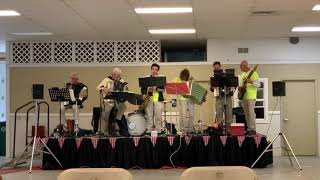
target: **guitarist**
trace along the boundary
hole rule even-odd
[[[247,125],[247,135],[255,135],[256,133],[256,115],[254,110],[257,96],[257,88],[260,87],[259,77],[257,72],[255,71],[252,73],[250,78],[247,77],[249,76],[251,71],[254,69],[250,69],[249,66],[248,62],[244,59],[240,64],[240,68],[242,72],[240,76],[240,86],[245,89],[244,94],[241,100],[241,102],[245,115],[245,117]],[[244,83],[246,85],[243,87]]]

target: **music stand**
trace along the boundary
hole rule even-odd
[[[223,88],[224,94],[223,92],[224,103],[223,108],[224,106],[224,117],[223,121],[224,127],[224,134],[227,135],[226,121],[227,107],[227,88],[229,88],[234,87],[234,88],[238,87],[238,77],[234,76],[234,69],[226,69],[226,72],[222,72],[224,71],[221,69],[214,71],[214,77],[213,75],[210,79],[211,88],[217,88],[215,87],[222,88]]]
[[[139,87],[144,88],[155,86],[163,86],[163,88],[166,84],[166,77],[164,76],[159,76],[153,77],[149,76],[147,77],[143,77],[139,78]]]
[[[186,82],[177,83],[173,83],[173,82],[171,83],[166,83],[165,89],[167,94],[184,95],[188,95],[190,94],[190,90]]]
[[[139,102],[138,97],[135,96],[137,95],[132,92],[124,91],[112,91],[111,90],[110,95],[105,96],[104,99],[113,99],[114,101],[114,106],[116,113],[118,110],[118,102],[124,103],[126,101],[130,100],[129,102],[133,104],[138,104]],[[126,128],[126,127],[121,128],[120,126],[121,129],[119,130],[122,130]],[[110,118],[108,117],[107,117],[105,118]],[[100,120],[101,122],[101,119]],[[121,122],[121,119],[120,120]],[[101,128],[101,125],[100,126]]]
[[[146,88],[155,86],[160,87],[162,86],[163,88],[166,84],[166,76],[157,76],[155,77],[149,76],[147,77],[142,77],[138,79],[139,83],[139,87],[142,88]],[[152,100],[153,106],[153,117],[154,115],[154,103]],[[153,127],[154,125],[154,119],[153,121]]]
[[[48,89],[50,98],[51,100],[51,102],[59,102],[60,107],[59,108],[60,124],[60,125],[62,124],[61,115],[61,102],[66,101],[71,101],[70,93],[68,88],[62,88],[60,89],[56,87]]]
[[[176,95],[186,95],[190,94],[190,90],[188,86],[187,82],[182,82],[180,83],[167,83],[165,87],[166,91],[167,94]],[[170,130],[172,134],[172,121],[171,123]]]
[[[103,99],[113,99],[120,102],[124,102],[127,101],[128,97],[128,93],[130,92],[124,91],[113,91],[109,92],[111,95],[104,96],[106,97]]]

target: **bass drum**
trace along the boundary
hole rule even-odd
[[[145,116],[144,116],[140,113],[133,113],[129,114],[127,119],[127,123],[129,134],[133,136],[138,135],[140,135],[144,133],[147,127],[146,120]]]

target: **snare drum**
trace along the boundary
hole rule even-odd
[[[131,113],[128,115],[127,122],[128,130],[129,134],[134,136],[135,135],[140,135],[144,133],[147,127],[146,121],[146,117],[144,116],[140,113],[134,112],[135,113]]]

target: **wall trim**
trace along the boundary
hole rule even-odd
[[[29,63],[31,64],[9,64],[8,67],[11,68],[22,68],[47,67],[136,67],[134,66],[143,67],[147,67],[151,65],[153,63],[132,63],[128,64],[122,63],[84,63],[62,64],[58,64],[60,63],[52,64],[35,64]],[[297,64],[320,64],[320,61],[306,60],[280,60],[282,59],[276,60],[258,60],[250,59],[250,64],[261,64],[270,65],[274,64],[278,65]],[[203,62],[158,62],[159,65],[162,66],[185,65],[195,65],[193,66],[202,65],[212,65],[213,61],[207,61]],[[240,61],[238,62],[225,61],[221,61],[221,63],[229,65],[236,65],[240,63]]]
[[[150,66],[153,62],[150,62],[146,63],[101,63],[79,63],[61,64],[57,63],[47,64],[38,64],[34,63],[24,64],[9,64],[9,67],[24,67],[22,68],[31,67],[136,67],[134,66],[142,67],[146,67]],[[209,62],[205,61],[203,62],[156,62],[161,66],[181,65],[212,65],[213,62]]]
[[[79,113],[79,116],[84,117],[91,117],[92,115],[92,113]],[[178,116],[178,112],[177,111],[173,111],[171,112],[167,112],[167,115]],[[275,112],[269,111],[268,115],[280,115],[280,111],[273,111]],[[49,113],[50,117],[59,117],[59,113]],[[26,116],[26,113],[17,113],[17,116]],[[47,116],[47,113],[40,113],[41,118],[43,116]],[[31,117],[33,117],[36,115],[33,113],[29,113],[30,118]],[[9,115],[10,117],[14,117],[15,113],[10,113]],[[66,116],[71,116],[74,114],[70,113],[66,113]],[[129,114],[133,112],[125,112],[125,114]],[[318,112],[319,116],[320,114],[320,109]],[[163,113],[162,113],[163,115],[165,114]],[[264,124],[266,123],[261,123]]]
[[[92,115],[92,113],[79,113],[79,116],[84,117],[91,117]],[[59,113],[49,113],[49,117],[59,117]],[[23,117],[27,115],[27,113],[17,113],[17,117]],[[47,115],[47,113],[40,113],[40,117],[46,117]],[[35,114],[33,113],[29,113],[29,117],[35,117]],[[66,116],[73,116],[73,113],[66,113]],[[15,113],[10,113],[10,117],[14,117]]]

